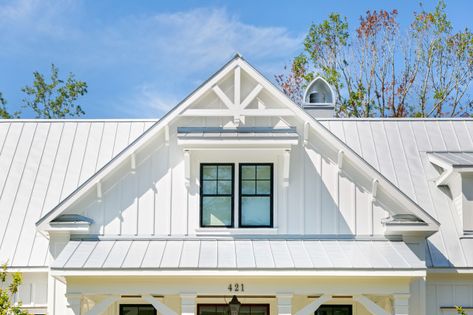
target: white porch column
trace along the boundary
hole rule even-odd
[[[81,315],[81,305],[82,295],[79,293],[70,293],[65,295],[67,300],[66,305],[66,315]]]
[[[394,315],[408,315],[409,311],[409,294],[395,294],[394,293],[393,298]]]
[[[293,295],[289,293],[280,293],[282,294],[277,294],[278,312],[279,315],[291,315],[292,313],[292,299]]]
[[[195,298],[196,300],[196,294],[194,293],[182,293],[181,295],[180,293],[181,301],[181,314],[184,315],[195,315],[196,311],[196,303]]]

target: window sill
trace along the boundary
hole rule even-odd
[[[195,231],[196,235],[202,236],[205,235],[261,235],[274,234],[278,234],[278,229],[274,227],[272,228],[227,228],[197,228]]]

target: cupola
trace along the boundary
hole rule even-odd
[[[329,118],[334,116],[334,111],[335,99],[332,87],[328,83],[326,80],[321,77],[316,77],[308,86],[304,94],[302,107],[308,113],[315,118]]]

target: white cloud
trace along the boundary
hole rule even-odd
[[[73,33],[78,33],[68,24],[74,16],[74,12],[78,7],[78,2],[71,0],[58,1],[56,0],[19,0],[0,5],[0,30],[5,36],[12,35],[24,35],[20,38],[23,40],[40,36],[44,36],[59,39],[65,39]]]
[[[101,19],[100,14],[91,20],[87,2],[70,0],[63,1],[49,0],[19,0],[5,5],[0,4],[0,32],[8,35],[0,39],[0,45],[9,48],[0,54],[9,58],[18,54],[32,62],[57,63],[63,72],[74,71],[80,79],[85,79],[100,101],[100,106],[115,108],[124,115],[141,116],[150,112],[161,115],[183,98],[238,51],[269,76],[283,69],[283,65],[300,49],[302,38],[299,34],[292,34],[286,28],[277,26],[258,26],[242,22],[239,17],[230,13],[224,8],[199,8],[176,12],[145,12],[140,15],[123,15],[114,19]],[[135,107],[133,111],[128,110],[131,104]],[[100,92],[101,88],[108,92]],[[93,103],[94,99],[88,98]]]
[[[225,9],[205,8],[181,12],[161,14],[145,17],[129,17],[119,23],[118,27],[113,30],[107,30],[108,35],[108,44],[122,52],[129,51],[117,57],[146,64],[157,72],[153,81],[134,90],[141,95],[135,95],[134,99],[141,99],[139,103],[144,105],[149,100],[149,108],[154,108],[163,113],[169,109],[169,104],[175,105],[178,99],[184,98],[183,91],[188,92],[197,86],[209,75],[237,52],[241,53],[257,66],[270,75],[282,70],[283,66],[300,47],[302,36],[291,35],[288,30],[282,27],[261,27],[243,23],[235,16],[231,16]]]

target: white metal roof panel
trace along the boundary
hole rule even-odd
[[[156,120],[142,121],[78,120],[0,120],[0,182],[0,262],[8,261],[11,267],[42,267],[47,265],[49,241],[36,231],[35,224],[38,220],[123,149],[147,128],[153,124]]]
[[[473,167],[473,152],[451,152],[447,151],[445,152],[429,152],[428,154],[432,156],[436,157],[453,167]]]
[[[273,270],[271,269],[292,270],[321,269],[325,270],[348,269],[393,269],[397,270],[424,269],[425,265],[412,252],[404,242],[384,241],[338,240],[311,240],[257,239],[251,240],[215,239],[154,239],[129,241],[125,240],[107,241],[94,240],[74,241],[70,242],[52,265],[52,269],[138,269],[142,268],[157,269],[220,269]],[[105,264],[101,264],[94,253],[97,248],[103,249],[102,257],[107,256]],[[245,263],[235,264],[233,258],[219,262],[217,257],[225,257],[234,248],[235,261]],[[309,264],[308,256],[301,253],[318,251],[318,255],[313,255],[313,260]],[[356,259],[345,254],[356,253],[360,257]],[[153,256],[148,255],[156,250],[160,253]],[[301,252],[296,255],[291,255],[295,250]],[[164,256],[161,262],[161,254],[164,248]],[[109,245],[110,241],[114,243],[113,247]],[[136,257],[129,260],[131,256]]]
[[[433,155],[454,166],[471,166],[473,162],[473,120],[469,119],[323,119],[318,120],[343,141],[432,216],[441,223],[439,232],[430,236],[427,242],[426,259],[429,267],[473,267],[473,263],[471,255],[473,251],[473,242],[469,242],[461,233],[460,218],[451,199],[436,186],[433,180],[439,176],[438,172],[429,161],[429,155]],[[370,140],[374,145],[374,149],[370,147]]]

